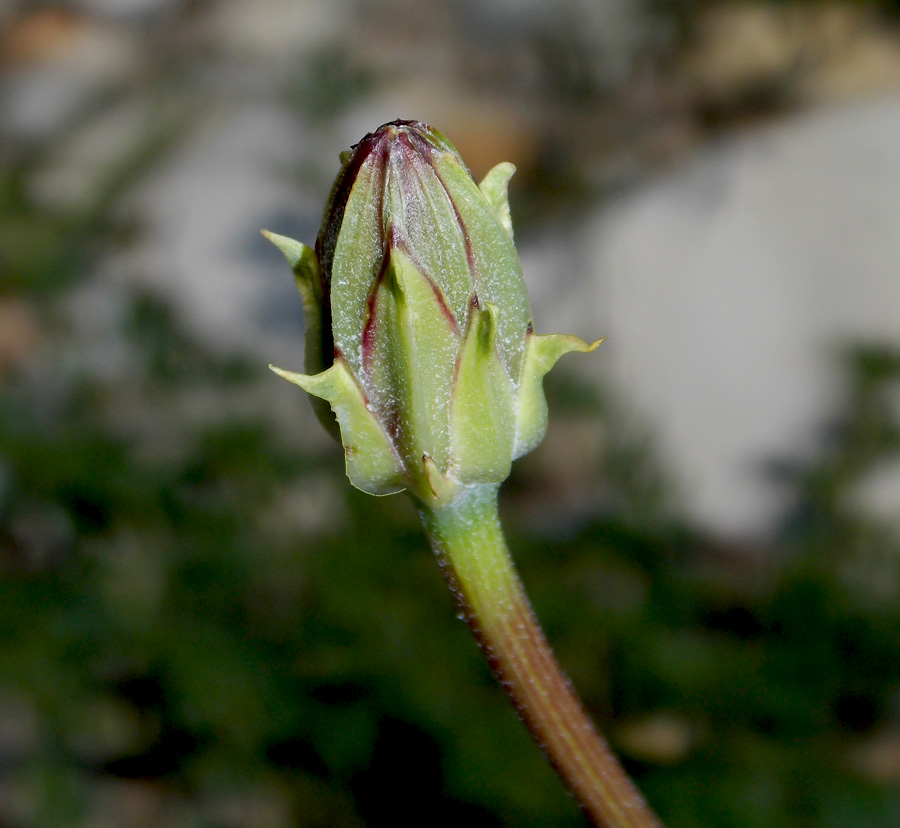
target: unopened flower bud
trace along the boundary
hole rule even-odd
[[[373,495],[408,490],[437,508],[451,501],[461,485],[501,482],[508,476],[511,461],[535,447],[545,434],[547,411],[541,384],[544,375],[564,352],[593,350],[597,345],[566,335],[536,336],[510,223],[506,188],[515,168],[509,163],[497,165],[478,186],[453,147],[436,131],[421,122],[395,121],[364,137],[347,156],[332,190],[314,251],[298,242],[267,232],[292,265],[304,303],[306,318],[306,375],[273,370],[331,406],[323,419],[332,425],[336,416],[351,483]]]

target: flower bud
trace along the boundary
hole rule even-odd
[[[595,349],[574,336],[534,336],[529,303],[513,239],[506,189],[514,168],[510,163],[497,165],[478,186],[453,147],[437,132],[421,122],[395,121],[364,137],[346,156],[329,198],[314,251],[291,239],[267,233],[292,265],[303,300],[306,318],[306,375],[272,369],[330,405],[325,424],[339,423],[350,482],[373,495],[407,490],[436,507],[451,502],[460,487],[477,483],[499,484],[508,476],[511,461],[535,447],[545,435],[547,414],[541,379],[563,353]]]

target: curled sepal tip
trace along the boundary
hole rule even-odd
[[[328,402],[339,423],[344,445],[347,475],[354,486],[370,494],[385,495],[402,491],[408,485],[401,462],[386,431],[371,410],[359,386],[343,359],[338,358],[325,372],[314,375],[299,374],[268,366],[278,375],[302,388],[310,394]]]
[[[525,346],[525,354],[519,386],[516,416],[516,434],[513,459],[524,455],[540,444],[546,432],[548,413],[546,400],[543,389],[543,378],[563,355],[573,352],[588,353],[593,351],[607,338],[601,338],[590,344],[573,335],[557,334],[541,335],[529,334]]]

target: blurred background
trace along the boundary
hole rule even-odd
[[[586,704],[656,809],[672,828],[900,825],[900,6],[895,2],[659,0],[76,0],[53,3],[2,0],[0,21],[0,827],[308,828],[377,825],[580,826],[581,817],[491,680],[404,498],[370,499],[345,483],[339,448],[323,435],[302,392],[268,373],[266,363],[302,368],[302,306],[282,257],[258,235],[262,226],[312,243],[340,150],[395,117],[428,120],[452,139],[478,178],[501,159],[515,162],[511,208],[539,330],[611,337],[593,357],[571,357],[548,381],[552,423],[544,446],[517,464],[502,496],[511,545],[540,619]]]

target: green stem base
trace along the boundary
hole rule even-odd
[[[447,507],[439,511],[419,506],[428,535],[451,587],[491,667],[543,751],[593,824],[605,828],[662,828],[660,824],[589,719],[554,656],[532,610],[509,555],[498,518],[496,485],[471,486]]]

